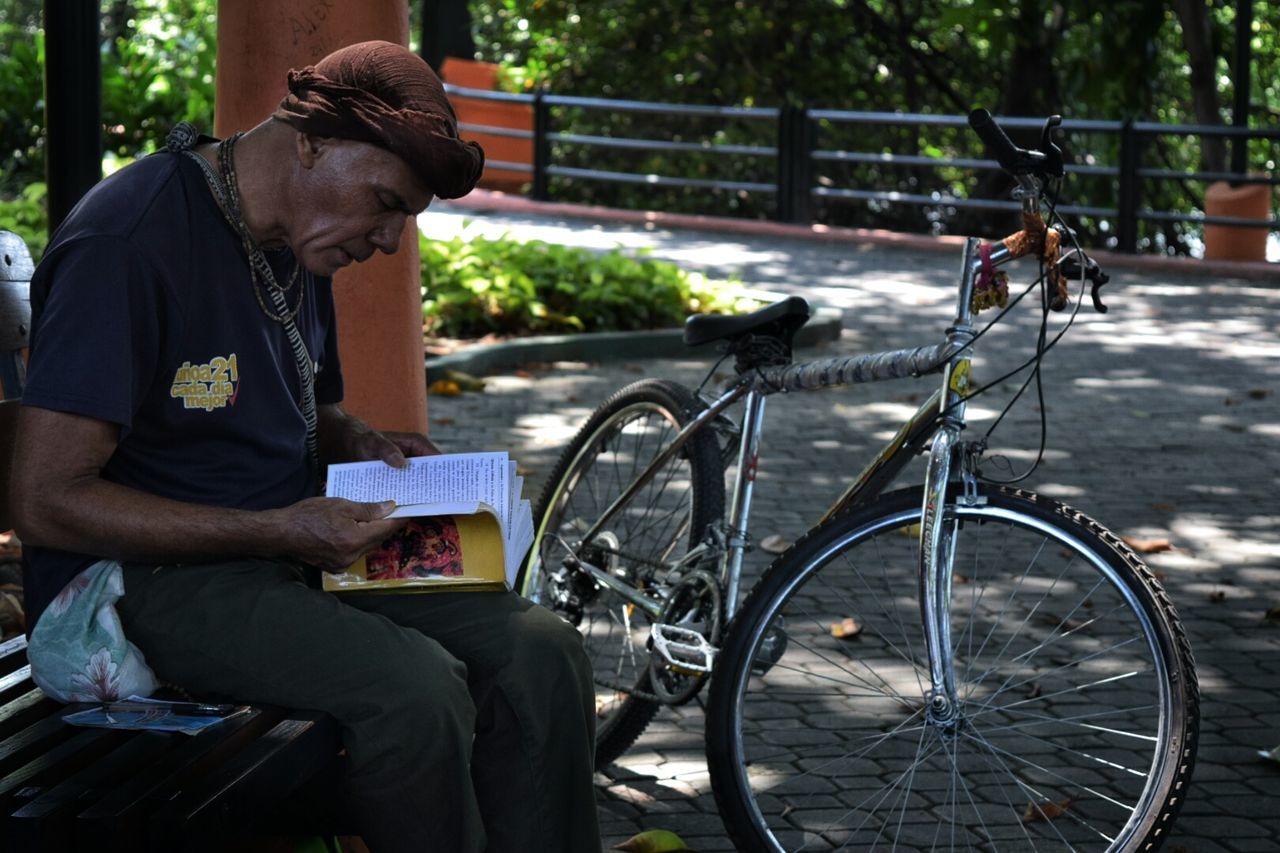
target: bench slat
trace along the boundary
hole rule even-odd
[[[75,729],[72,736],[36,754],[0,779],[0,803],[13,796],[25,799],[39,794],[32,789],[55,783],[69,772],[76,772],[93,763],[106,753],[128,739],[131,733],[101,729]],[[55,721],[64,728],[73,728],[62,724],[60,718]],[[11,812],[11,806],[6,806],[5,811]]]
[[[62,708],[57,712],[34,723],[0,741],[0,777],[4,777],[26,761],[29,756],[44,750],[51,749],[72,735],[75,731],[62,722]],[[0,781],[0,795],[6,791],[2,781]]]
[[[92,836],[104,834],[114,836],[122,831],[139,832],[150,812],[169,802],[177,791],[184,789],[195,779],[220,766],[239,750],[275,726],[284,714],[280,709],[255,709],[247,715],[230,719],[192,737],[174,735],[183,739],[176,748],[160,756],[154,763],[138,772],[79,813],[77,820],[83,832]]]
[[[231,829],[226,819],[228,815],[236,815],[234,830],[248,831],[279,820],[280,803],[322,770],[337,761],[339,740],[337,722],[325,713],[311,711],[297,711],[256,740],[201,784],[185,791],[158,813],[152,823],[151,843],[161,846],[200,837],[211,829]]]
[[[173,749],[173,742],[168,734],[140,732],[132,735],[120,745],[84,769],[50,787],[15,811],[6,822],[6,837],[17,843],[17,849],[49,851],[74,849],[73,823],[67,819],[87,799],[98,796],[164,752]]]
[[[11,733],[16,732],[30,725],[40,716],[47,716],[58,711],[61,707],[38,689],[28,684],[27,692],[19,694],[0,705],[0,738],[7,738]]]

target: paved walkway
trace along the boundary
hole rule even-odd
[[[1266,617],[1280,602],[1280,290],[1276,283],[1120,271],[1109,288],[1110,314],[1083,313],[1047,361],[1045,406],[1050,422],[1049,451],[1029,487],[1082,508],[1122,535],[1170,542],[1171,550],[1146,556],[1173,595],[1195,650],[1203,696],[1201,744],[1192,790],[1168,849],[1196,852],[1276,850],[1280,833],[1280,766],[1262,762],[1255,752],[1280,744],[1280,620]],[[736,273],[750,284],[841,308],[846,323],[840,342],[820,348],[830,354],[935,342],[950,317],[958,255],[816,241],[598,224],[544,216],[459,212],[443,206],[421,220],[428,233],[446,236],[465,228],[602,248],[639,247],[718,277]],[[770,400],[755,509],[753,539],[800,536],[852,472],[931,388],[928,383],[899,382]],[[485,393],[429,400],[430,434],[447,449],[509,449],[520,459],[535,495],[564,442],[609,391],[645,375],[696,383],[709,365],[693,358],[594,364],[558,363],[492,377]],[[697,704],[662,712],[631,751],[597,779],[606,848],[650,827],[673,829],[698,851],[728,850],[702,758],[703,715]],[[976,378],[991,377],[1026,352],[1035,331],[1031,316],[1024,316],[981,346]],[[997,436],[996,447],[1020,467],[1034,457],[1038,436],[1036,402],[1028,398]],[[756,550],[748,564],[748,582],[764,567],[767,555]],[[977,403],[970,414],[992,417],[991,404]]]

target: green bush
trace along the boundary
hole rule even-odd
[[[732,313],[760,307],[738,282],[713,281],[664,261],[625,255],[618,250],[602,253],[534,241],[457,237],[447,242],[419,236],[424,326],[429,335],[470,339],[491,334],[503,336],[668,328],[680,325],[688,314],[714,312]],[[27,185],[15,200],[0,200],[0,230],[12,231],[24,239],[37,263],[47,244],[46,186],[38,182]]]
[[[689,313],[732,312],[753,305],[738,283],[710,281],[700,274],[686,272],[672,264],[648,258],[626,256],[617,249],[603,254],[536,241],[520,242],[512,239],[460,238],[440,242],[420,236],[424,327],[429,335],[470,339],[487,335],[556,334],[678,327]]]
[[[40,181],[27,185],[15,199],[0,199],[0,230],[15,232],[26,242],[34,261],[38,262],[46,246],[48,237],[47,231],[48,223],[45,200],[46,194],[46,185]]]

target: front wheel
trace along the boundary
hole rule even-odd
[[[713,787],[726,827],[741,851],[903,849],[1124,851],[1154,849],[1168,834],[1189,782],[1198,734],[1198,689],[1190,650],[1172,605],[1148,569],[1117,538],[1074,510],[1028,493],[989,489],[976,506],[948,505],[955,537],[950,619],[958,714],[945,722],[930,714],[925,700],[930,683],[917,590],[917,543],[923,493],[915,488],[887,496],[813,530],[768,569],[731,626],[713,678],[708,709],[707,749]]]
[[[710,430],[700,431],[586,542],[585,534],[703,405],[684,387],[666,380],[646,379],[621,389],[597,409],[563,452],[535,508],[536,538],[523,576],[522,594],[564,616],[581,630],[596,684],[596,766],[605,767],[631,746],[659,708],[650,678],[649,619],[644,611],[565,562],[572,555],[607,572],[616,580],[659,601],[671,569],[705,537],[708,528],[722,521],[724,497],[724,473],[717,440]]]

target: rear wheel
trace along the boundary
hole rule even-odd
[[[590,539],[584,542],[583,535],[703,405],[684,387],[664,380],[643,380],[618,391],[596,410],[562,454],[535,509],[538,529],[523,581],[522,594],[564,616],[581,630],[597,683],[596,765],[605,767],[629,748],[658,710],[650,677],[648,642],[650,620],[645,611],[598,583],[588,573],[564,566],[571,554],[656,599],[662,595],[670,568],[703,539],[708,527],[722,521],[725,473],[714,434],[707,430],[696,435]]]
[[[918,601],[916,555],[923,493],[917,489],[892,494],[817,528],[776,561],[750,595],[729,631],[711,686],[706,739],[712,782],[726,826],[741,850],[893,849],[904,850],[1138,850],[1155,848],[1169,832],[1189,781],[1198,731],[1198,690],[1190,650],[1170,601],[1146,567],[1117,538],[1077,512],[1027,493],[988,490],[979,506],[948,506],[947,517],[956,521],[950,622],[959,714],[941,721],[925,701],[930,682]]]

